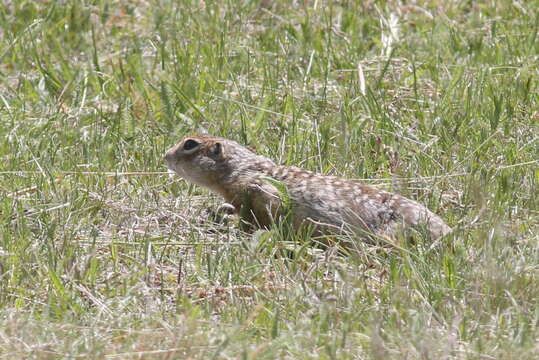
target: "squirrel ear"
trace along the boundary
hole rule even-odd
[[[210,151],[211,155],[216,156],[221,156],[222,154],[222,145],[220,142],[216,142],[215,144],[211,146]]]

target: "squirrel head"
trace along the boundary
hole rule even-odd
[[[239,143],[228,139],[209,135],[193,135],[187,137],[167,151],[165,156],[169,169],[174,171],[188,182],[208,188],[222,195],[226,193],[225,189],[230,185],[237,187],[248,186],[250,181],[244,179],[258,176],[266,175],[267,171],[276,165],[271,160],[263,156],[258,155]]]
[[[209,136],[203,136],[195,135],[193,136],[188,136],[179,143],[171,148],[166,152],[165,157],[169,169],[174,171],[188,182],[203,186],[212,188],[218,181],[222,173],[226,171],[227,162],[226,152],[226,139]]]

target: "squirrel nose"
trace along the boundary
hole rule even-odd
[[[165,159],[168,161],[171,161],[174,157],[176,148],[174,146],[167,151],[165,155]]]

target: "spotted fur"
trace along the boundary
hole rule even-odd
[[[369,239],[380,237],[393,241],[406,230],[414,228],[427,230],[430,238],[437,239],[451,231],[444,221],[421,204],[397,194],[379,190],[366,185],[333,176],[327,176],[292,166],[278,166],[271,160],[255,153],[234,141],[209,135],[194,135],[186,138],[166,152],[168,167],[189,182],[203,186],[221,195],[228,203],[232,204],[245,221],[259,227],[268,227],[282,215],[283,207],[278,189],[267,178],[284,183],[292,203],[292,213],[294,226],[298,228],[304,224],[309,223],[314,225],[315,233],[320,235],[346,233]]]

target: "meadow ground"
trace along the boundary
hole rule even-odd
[[[539,116],[539,2],[535,0],[463,1],[214,1],[96,0],[92,1],[3,1],[0,13],[0,359],[112,358],[131,359],[227,358],[260,359],[537,359],[539,351],[539,212],[538,200]],[[248,235],[239,231],[234,221],[215,223],[211,213],[221,200],[166,173],[163,152],[186,133],[205,132],[233,138],[284,164],[356,179],[401,193],[430,206],[456,230],[434,249],[422,241],[397,250],[359,243],[352,254],[316,249],[278,227]]]

